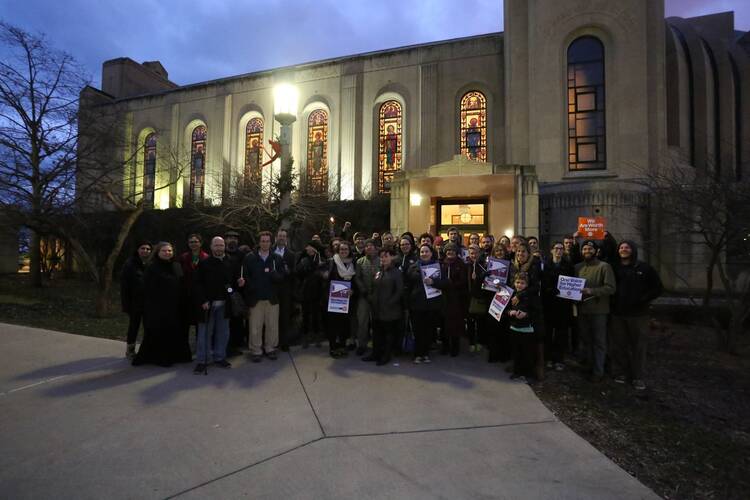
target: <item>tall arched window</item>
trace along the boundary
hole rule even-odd
[[[156,134],[152,132],[147,135],[144,141],[143,178],[143,202],[144,208],[153,208],[154,204],[156,173],[156,158],[157,138]]]
[[[395,172],[401,169],[402,165],[402,106],[398,101],[390,100],[385,102],[380,106],[379,117],[379,144],[378,167],[378,191],[381,195],[390,193],[393,176]]]
[[[191,159],[190,188],[189,199],[191,203],[204,203],[205,176],[206,142],[207,130],[205,125],[199,125],[193,129],[192,136]]]
[[[567,50],[568,126],[568,161],[570,171],[606,169],[606,156],[604,52],[604,48],[600,40],[591,36],[584,36],[572,42]]]
[[[470,159],[479,161],[486,162],[487,158],[487,103],[485,95],[481,92],[477,91],[469,91],[462,97],[460,105],[460,153],[466,156]]]
[[[328,187],[328,146],[327,142],[328,134],[328,113],[321,108],[310,113],[308,120],[307,168],[307,187],[310,194],[327,195]]]
[[[261,168],[263,156],[263,136],[264,126],[263,119],[257,117],[250,120],[247,125],[246,130],[245,161],[244,177],[245,187],[255,186],[256,187],[260,186],[262,178],[262,173]]]

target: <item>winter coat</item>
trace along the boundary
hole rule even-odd
[[[614,273],[610,265],[594,257],[590,262],[585,261],[581,262],[575,266],[576,275],[577,277],[586,279],[585,288],[591,289],[592,293],[592,298],[585,298],[578,306],[578,310],[580,314],[609,314],[610,310],[610,297],[615,293],[616,287],[616,281]]]
[[[205,302],[226,301],[225,312],[225,318],[230,318],[232,314],[232,305],[228,291],[229,288],[236,289],[236,278],[233,274],[233,267],[228,255],[221,259],[213,256],[199,262],[194,278],[193,285],[193,306],[203,315],[201,307]]]
[[[648,314],[649,304],[663,292],[663,286],[659,276],[653,267],[646,263],[637,260],[638,255],[636,246],[634,242],[626,240],[622,243],[628,243],[632,249],[631,264],[625,265],[619,262],[613,267],[616,280],[616,289],[612,302],[612,313],[621,316],[640,316]]]
[[[541,321],[542,317],[542,309],[540,297],[526,289],[522,291],[514,293],[514,298],[518,298],[515,306],[512,302],[507,307],[508,312],[513,311],[521,311],[527,314],[526,318],[521,319],[509,316],[510,327],[523,328],[531,326],[534,330],[534,333],[515,332],[511,330],[512,333],[517,333],[523,335],[533,335],[537,338],[542,338],[544,331],[544,323]]]
[[[559,276],[575,277],[575,269],[573,265],[567,257],[563,257],[559,263],[554,263],[552,259],[548,259],[545,264],[542,274],[542,289],[541,289],[545,320],[550,327],[561,328],[568,328],[572,321],[572,301],[557,297],[559,293],[557,286]]]
[[[179,260],[183,273],[183,281],[184,293],[189,303],[192,304],[193,298],[193,280],[198,264],[193,264],[192,253],[188,251],[180,255]],[[185,319],[191,324],[197,324],[202,316],[202,313],[194,307],[189,307],[186,313]],[[208,258],[209,254],[202,250],[200,250],[198,263]]]
[[[301,302],[319,302],[324,292],[324,281],[322,277],[323,272],[327,269],[327,263],[321,260],[319,252],[311,257],[304,251],[296,263],[295,269],[297,288],[297,299]]]
[[[448,282],[448,286],[444,289],[445,297],[445,323],[446,333],[451,336],[461,336],[465,330],[464,321],[468,313],[468,279],[466,265],[459,257],[451,261],[444,260],[441,267],[441,274],[445,277]]]
[[[531,256],[525,264],[519,265],[514,258],[511,262],[509,270],[507,285],[514,288],[515,276],[520,272],[526,272],[528,279],[527,288],[531,294],[537,295],[540,293],[541,285],[541,268],[540,261],[536,256]]]
[[[138,315],[143,313],[144,301],[144,278],[146,266],[138,255],[134,255],[127,260],[123,268],[120,281],[121,289],[121,297],[122,311],[128,314],[133,314]]]
[[[408,281],[408,286],[410,291],[409,304],[410,309],[421,311],[433,311],[438,312],[443,309],[444,301],[444,294],[439,296],[428,299],[425,292],[421,268],[422,261],[420,260],[411,265],[407,273]],[[450,285],[449,281],[445,278],[441,270],[441,276],[438,278],[433,278],[433,282],[432,287],[443,290]],[[426,264],[436,264],[441,265],[435,259]]]
[[[372,259],[365,256],[357,260],[356,263],[357,273],[354,280],[355,288],[360,297],[367,299],[371,304],[374,299],[374,278],[380,267],[379,256]]]
[[[267,300],[272,304],[278,304],[279,300],[279,289],[283,284],[285,273],[285,264],[281,257],[270,251],[266,259],[262,259],[258,253],[249,253],[245,258],[243,264],[243,268],[245,283],[243,290],[246,304],[250,307],[254,307],[261,300]]]
[[[404,288],[402,272],[396,267],[392,267],[387,270],[382,270],[377,273],[374,282],[374,292],[373,313],[374,319],[381,321],[396,321],[402,317],[402,297]]]

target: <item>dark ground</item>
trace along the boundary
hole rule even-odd
[[[713,332],[707,328],[668,322],[651,331],[646,391],[639,392],[626,385],[616,384],[609,379],[599,384],[591,384],[574,367],[562,372],[548,371],[546,380],[533,386],[540,399],[566,424],[590,443],[664,498],[675,499],[745,499],[750,491],[750,347],[746,336],[738,356],[717,351]],[[112,294],[113,314],[106,318],[96,318],[94,314],[95,287],[92,283],[71,279],[52,280],[43,290],[28,287],[28,276],[20,275],[0,276],[0,321],[105,338],[124,340],[127,324],[127,317],[120,312],[117,285]]]

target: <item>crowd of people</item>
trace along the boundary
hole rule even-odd
[[[485,352],[489,363],[506,363],[512,379],[522,381],[543,379],[545,370],[563,370],[571,362],[585,368],[593,382],[601,381],[606,371],[619,383],[630,383],[638,390],[646,389],[644,380],[649,303],[663,292],[656,270],[638,258],[636,243],[625,239],[618,243],[609,232],[601,241],[583,240],[577,233],[553,243],[548,253],[542,251],[537,237],[481,235],[474,233],[464,238],[455,227],[448,230],[446,239],[430,234],[353,233],[347,221],[340,236],[332,236],[326,244],[315,234],[299,254],[288,247],[288,231],[260,232],[256,249],[240,244],[238,233],[232,231],[212,238],[206,252],[200,234],[188,236],[188,251],[176,256],[173,244],[142,242],[125,265],[121,277],[122,305],[129,318],[126,355],[136,365],[150,363],[164,366],[193,360],[189,339],[195,326],[195,373],[205,373],[209,365],[230,369],[229,358],[247,350],[252,361],[277,360],[277,350],[287,351],[296,331],[303,349],[327,339],[330,357],[359,356],[363,361],[385,366],[396,356],[411,358],[415,364],[430,364],[435,352],[455,358],[465,345],[473,356]],[[506,285],[512,289],[511,298],[499,318],[488,314],[495,292],[483,285],[496,258],[508,262]],[[560,275],[585,279],[579,301],[561,297],[558,285]],[[329,308],[330,282],[343,283],[345,308]],[[142,321],[144,328],[143,339],[136,353],[136,340]],[[298,329],[292,320],[302,311]]]

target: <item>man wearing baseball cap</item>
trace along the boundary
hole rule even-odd
[[[616,287],[615,275],[611,266],[597,258],[597,244],[592,240],[585,240],[581,247],[582,261],[575,266],[576,276],[586,280],[585,285],[582,291],[583,297],[582,302],[577,304],[578,312],[578,323],[581,340],[580,352],[583,358],[591,368],[591,382],[598,382],[602,380],[604,373],[604,367],[607,350],[607,321],[610,310],[610,297],[615,293]]]

